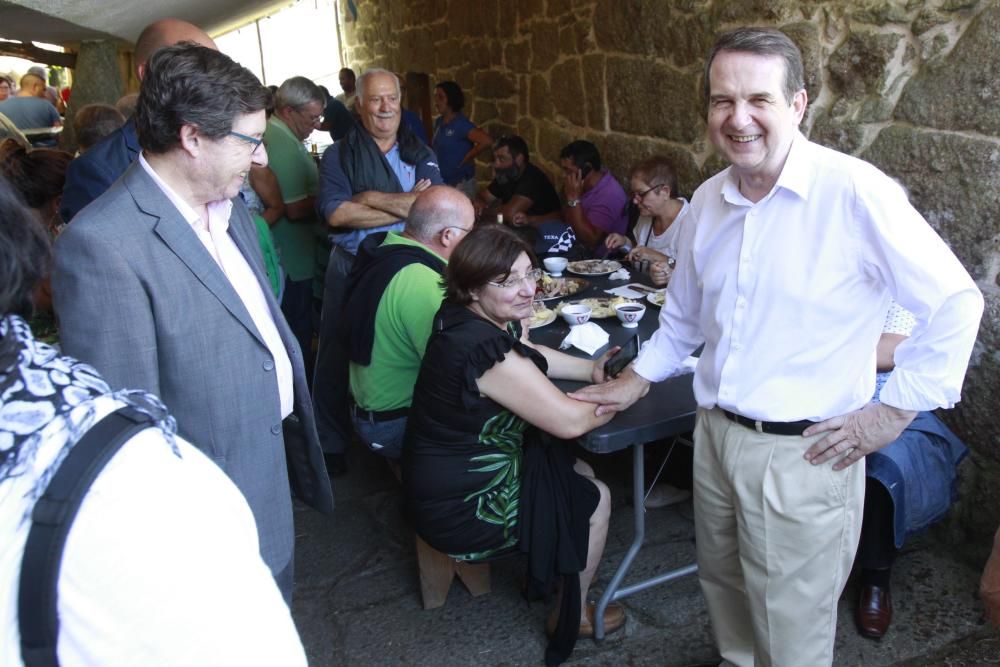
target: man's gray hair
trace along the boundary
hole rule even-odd
[[[306,77],[297,76],[288,79],[281,84],[276,93],[275,100],[275,108],[279,109],[288,106],[298,109],[311,102],[316,102],[323,106],[327,103],[318,85]]]
[[[387,75],[392,77],[396,85],[397,94],[401,95],[401,86],[399,78],[394,72],[381,68],[371,68],[363,72],[361,76],[356,79],[356,87],[358,98],[363,101],[365,96],[366,85],[369,78],[376,75]]]

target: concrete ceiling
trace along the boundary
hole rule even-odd
[[[0,38],[68,45],[85,40],[117,38],[133,43],[145,26],[158,18],[171,17],[179,18],[200,26],[212,35],[217,35],[287,5],[293,4],[293,0],[162,0],[151,2],[140,0],[0,0]]]

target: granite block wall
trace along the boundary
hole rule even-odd
[[[987,307],[960,406],[941,415],[972,448],[970,460],[963,466],[961,494],[952,526],[978,554],[1000,522],[1000,323],[1000,3],[996,0],[420,0],[356,0],[358,20],[342,22],[346,61],[359,72],[369,66],[429,74],[432,83],[453,78],[467,91],[469,117],[494,135],[515,131],[527,139],[535,162],[555,176],[559,149],[574,138],[593,140],[616,175],[623,178],[632,162],[656,152],[674,157],[685,193],[725,166],[706,142],[701,93],[703,59],[717,32],[742,25],[768,25],[784,30],[800,47],[805,58],[810,107],[803,129],[812,139],[872,162],[907,186],[914,203],[957,254],[984,291]],[[480,162],[478,175],[484,181],[491,177],[487,162]]]

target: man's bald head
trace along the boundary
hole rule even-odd
[[[466,195],[453,187],[443,185],[430,187],[419,194],[411,207],[405,223],[405,233],[431,248],[446,259],[457,244],[473,226],[475,215],[472,204]]]
[[[19,83],[19,95],[24,96],[43,97],[46,86],[44,79],[34,73],[29,72],[22,76]]]
[[[148,25],[142,32],[136,42],[134,53],[137,75],[140,81],[143,77],[147,62],[157,50],[166,46],[170,46],[183,42],[190,42],[213,49],[218,50],[214,40],[198,27],[190,23],[175,18],[165,18]]]

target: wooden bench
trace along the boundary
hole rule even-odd
[[[423,605],[424,610],[437,608],[444,605],[453,580],[457,576],[463,583],[474,598],[491,591],[490,563],[471,563],[457,560],[433,548],[418,536],[415,536],[416,548]]]

